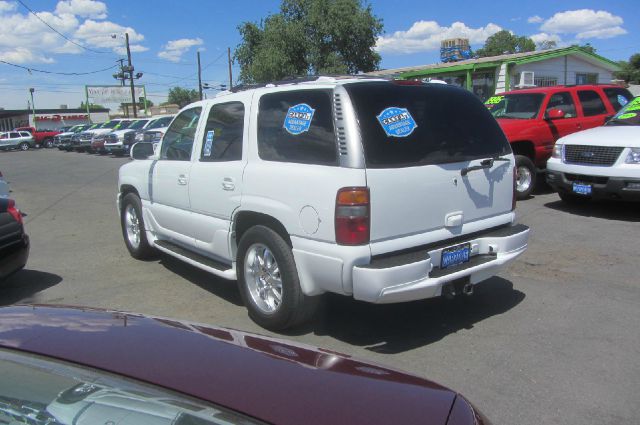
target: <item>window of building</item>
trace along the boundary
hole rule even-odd
[[[337,165],[337,149],[332,116],[331,90],[297,90],[262,95],[259,105],[258,126],[258,151],[260,158],[271,161],[290,162],[325,165]]]
[[[597,84],[598,80],[598,73],[576,73],[576,85],[595,84]]]
[[[597,92],[590,90],[583,90],[578,92],[578,96],[583,109],[584,116],[591,116],[603,114],[606,114],[607,112],[606,108],[602,100]]]
[[[554,109],[558,109],[562,110],[565,114],[564,118],[573,118],[577,116],[576,111],[575,104],[569,92],[560,92],[552,95],[547,105],[545,112],[545,117],[548,116],[550,110]]]
[[[474,73],[472,77],[472,89],[473,93],[480,98],[482,102],[488,99],[494,93],[495,89],[495,81],[494,73]]]
[[[534,76],[534,84],[538,87],[547,87],[556,86],[558,85],[558,81],[557,77],[541,76]]]
[[[245,111],[243,102],[228,102],[230,103],[216,104],[211,108],[208,117],[203,138],[201,156],[200,161],[227,161],[240,160],[242,157],[242,149]]]
[[[190,161],[192,149],[201,111],[201,107],[196,107],[185,111],[178,115],[167,130],[162,142],[161,153],[160,158],[166,160]]]

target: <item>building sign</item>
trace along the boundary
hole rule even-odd
[[[86,120],[90,117],[86,114],[62,115],[54,114],[52,115],[36,115],[36,121],[61,121],[68,120],[66,121],[81,120]]]
[[[130,87],[118,86],[86,86],[87,94],[88,98],[92,100],[95,103],[131,103],[131,91]],[[135,89],[135,98],[138,99],[145,96],[144,86],[137,86]]]

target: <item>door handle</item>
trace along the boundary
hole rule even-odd
[[[188,180],[187,179],[186,175],[182,174],[178,176],[178,185],[187,185]]]
[[[223,190],[229,191],[233,191],[235,188],[234,180],[231,178],[226,177],[226,178],[223,179],[222,186]]]

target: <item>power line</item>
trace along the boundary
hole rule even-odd
[[[34,16],[49,28],[56,33],[69,42],[88,51],[96,53],[105,54],[110,54],[110,51],[101,51],[92,49],[78,43],[72,40],[46,22],[21,0],[16,0]]]
[[[110,70],[117,67],[117,64],[110,67],[98,70],[87,72],[57,72],[37,69],[16,64],[12,63],[2,60],[0,60],[0,63],[27,70],[29,72],[37,72],[47,74],[61,75],[70,76],[77,76],[93,74]]]

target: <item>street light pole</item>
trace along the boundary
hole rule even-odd
[[[203,91],[201,75],[201,66],[200,55],[200,51],[197,51],[197,55],[198,75],[199,95],[199,100],[203,100]]]
[[[37,131],[36,116],[36,111],[34,101],[34,93],[35,89],[33,88],[29,88],[29,90],[31,98],[31,103],[33,115],[33,126]]]
[[[137,114],[135,94],[134,77],[133,71],[134,71],[132,64],[128,33],[125,33],[126,42],[126,46],[128,61],[128,70],[130,78],[130,82],[132,102],[133,114],[134,118],[137,118]]]

